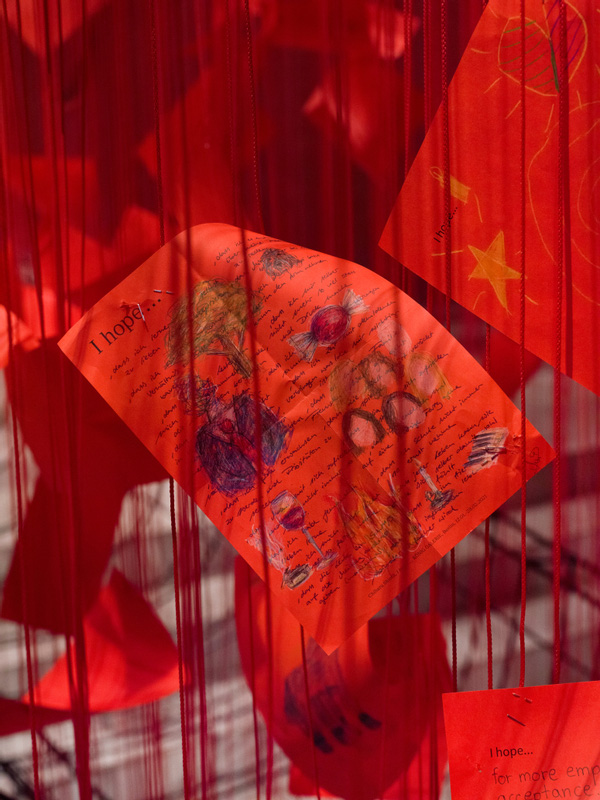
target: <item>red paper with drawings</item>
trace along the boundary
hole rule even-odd
[[[521,0],[492,0],[486,7],[449,88],[450,220],[445,218],[443,114],[439,110],[404,184],[380,242],[383,248],[430,283],[445,291],[445,249],[450,235],[452,298],[515,340],[520,341],[521,213]],[[572,275],[564,277],[562,312],[562,371],[592,390],[600,394],[600,364],[590,356],[600,337],[600,224],[598,212],[600,153],[600,77],[597,64],[600,45],[600,14],[592,0],[565,0],[567,33],[568,89],[568,168],[570,179],[570,240]],[[525,296],[526,347],[553,366],[556,360],[557,256],[559,249],[559,100],[557,86],[560,46],[559,0],[525,0],[526,35],[525,94]]]
[[[600,724],[597,711],[600,688],[599,681],[525,688],[445,694],[443,700],[449,759],[452,800],[551,800],[555,798],[575,798],[596,797],[600,796]]]
[[[270,585],[279,598],[326,651],[332,651],[409,583],[418,577],[520,487],[520,414],[482,368],[428,313],[386,281],[357,265],[250,232],[246,236],[257,344],[259,403],[255,405],[241,232],[236,227],[212,224],[198,226],[173,239],[98,303],[61,339],[60,347],[257,572],[264,576],[264,559],[257,500],[259,460],[262,464],[262,495]],[[530,425],[525,450],[529,477],[549,461],[553,451]],[[256,437],[258,407],[262,432],[259,459]],[[195,275],[188,276],[187,252]]]

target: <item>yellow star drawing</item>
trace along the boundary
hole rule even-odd
[[[467,245],[477,261],[477,265],[468,279],[475,278],[484,279],[489,281],[500,303],[507,312],[508,306],[506,292],[506,280],[515,280],[521,277],[521,273],[509,267],[506,263],[504,233],[500,231],[485,251],[471,245]]]

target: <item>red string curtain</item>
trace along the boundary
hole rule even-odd
[[[0,5],[0,140],[1,352],[4,380],[0,640],[0,797],[190,798],[320,796],[448,797],[440,694],[452,688],[446,658],[458,690],[597,679],[598,481],[598,399],[592,392],[560,374],[561,326],[551,326],[554,363],[549,367],[512,341],[453,302],[452,238],[442,245],[443,280],[436,290],[377,245],[413,160],[440,107],[443,158],[439,174],[448,206],[453,139],[452,77],[485,6],[492,15],[500,0],[223,0],[55,0],[4,0]],[[358,633],[359,646],[325,657],[263,587],[235,574],[232,547],[167,477],[164,470],[59,350],[57,341],[101,298],[175,235],[203,222],[227,223],[363,264],[425,305],[517,401],[558,454],[554,467],[543,470],[521,491]],[[559,85],[555,114],[559,147],[548,167],[560,201],[554,224],[561,250],[554,282],[566,281],[561,304],[571,307],[570,93]],[[527,164],[520,148],[517,186],[500,170],[490,177],[490,192],[513,193],[515,226],[528,214]],[[556,74],[570,66],[569,19],[584,2],[556,1]],[[423,185],[409,199],[417,228],[428,213]],[[524,97],[529,76],[524,66],[513,77],[517,99]],[[522,333],[526,312],[521,301],[511,320]],[[587,359],[597,368],[598,338],[591,337]],[[529,241],[524,241],[519,270],[526,276]],[[529,130],[525,111],[518,120],[521,142]],[[250,355],[256,360],[256,336],[248,326]],[[595,153],[585,152],[581,162],[593,169]],[[187,258],[186,275],[192,289],[194,264]],[[477,128],[477,107],[463,110]],[[399,735],[402,757],[389,751]],[[598,26],[590,11],[588,29]]]

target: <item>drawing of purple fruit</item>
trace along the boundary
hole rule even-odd
[[[328,346],[336,343],[346,334],[350,326],[351,316],[367,311],[368,307],[359,296],[351,290],[347,290],[341,305],[331,305],[321,308],[313,315],[309,331],[293,335],[288,338],[288,342],[294,349],[300,358],[310,362],[313,357],[318,346]]]

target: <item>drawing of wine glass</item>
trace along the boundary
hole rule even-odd
[[[316,566],[318,570],[328,565],[337,555],[337,553],[331,553],[324,554],[305,526],[305,512],[303,507],[297,499],[291,492],[284,490],[271,503],[271,509],[275,518],[284,529],[288,531],[301,530],[309,543],[314,547],[321,557]]]

